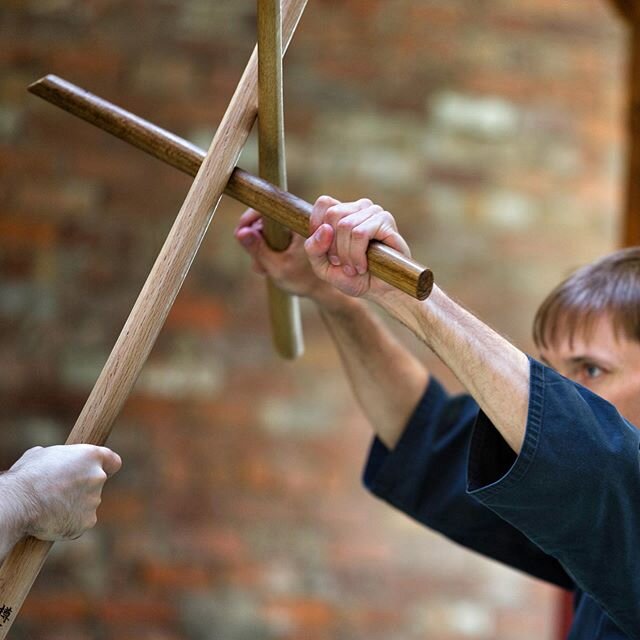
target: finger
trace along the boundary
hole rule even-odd
[[[372,206],[371,200],[367,199],[361,199],[354,202],[340,203],[329,208],[326,213],[323,222],[330,224],[336,232],[332,246],[329,251],[329,260],[333,266],[338,266],[342,264],[341,257],[338,248],[338,242],[339,236],[343,235],[344,231],[339,228],[340,222],[346,217]]]
[[[350,260],[358,274],[363,275],[368,270],[367,251],[371,240],[377,240],[390,245],[404,253],[408,251],[408,247],[397,231],[394,218],[390,213],[379,208],[369,217],[364,219],[351,230]]]
[[[119,471],[122,465],[121,457],[110,449],[103,447],[99,447],[101,458],[102,470],[110,477]]]
[[[244,227],[237,230],[235,236],[238,241],[245,250],[253,257],[257,257],[259,250],[259,245],[262,239],[261,235],[257,230],[252,227]]]
[[[392,231],[381,240],[385,244],[396,250],[401,253],[407,257],[411,258],[411,251],[409,246],[401,234],[396,231]]]
[[[339,204],[339,201],[332,197],[324,195],[319,197],[314,204],[311,213],[309,227],[310,235],[314,234],[323,222],[327,209],[335,205]]]
[[[364,254],[368,245],[368,238],[365,239],[364,244],[361,240],[354,245],[354,231],[367,220],[382,213],[382,208],[377,205],[372,205],[351,215],[345,217],[338,223],[337,244],[338,257],[343,265],[345,274],[349,276],[353,276],[357,273],[364,274],[366,271],[366,258]]]
[[[237,240],[258,265],[262,271],[267,270],[273,261],[281,260],[282,252],[275,252],[268,246],[262,233],[262,221],[258,220],[248,227],[238,230],[235,235]]]
[[[304,244],[308,259],[315,273],[322,278],[330,266],[327,254],[333,240],[334,233],[332,227],[327,224],[322,224],[316,231]]]
[[[377,216],[366,220],[352,231],[352,251],[362,258],[364,262],[358,262],[356,269],[359,273],[363,273],[362,268],[366,271],[368,267],[366,257],[366,252],[371,240],[376,240],[396,250],[409,258],[411,254],[409,247],[404,239],[395,229],[389,228],[386,217],[391,215],[386,212],[382,212],[387,215]]]
[[[371,207],[373,204],[371,200],[364,198],[353,202],[341,203],[331,206],[326,215],[327,219],[325,221],[332,225],[334,229],[337,222],[346,216]]]
[[[240,217],[238,223],[237,229],[247,226],[249,226],[262,217],[260,213],[254,209],[249,208]]]

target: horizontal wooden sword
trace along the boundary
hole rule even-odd
[[[191,176],[196,175],[206,155],[202,149],[166,130],[54,75],[48,75],[29,86],[29,91],[34,94],[127,142]],[[309,220],[313,205],[236,166],[223,192],[306,238],[310,235]],[[374,240],[369,246],[367,255],[370,272],[375,276],[419,300],[425,300],[433,288],[433,275],[431,270],[406,257],[399,252]]]

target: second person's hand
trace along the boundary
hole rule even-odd
[[[320,305],[324,305],[336,302],[343,296],[333,287],[316,276],[310,264],[304,248],[304,238],[294,233],[289,247],[284,251],[275,251],[269,248],[263,234],[263,221],[260,213],[250,208],[241,217],[234,233],[235,238],[251,257],[253,270],[258,274],[270,277],[278,287],[293,295],[310,298]]]

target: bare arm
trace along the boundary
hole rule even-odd
[[[430,298],[423,302],[417,302],[403,294],[397,296],[392,293],[389,297],[374,294],[372,298],[388,312],[402,322],[430,347],[451,370],[476,401],[515,452],[519,453],[524,439],[529,401],[529,362],[526,355],[493,330],[452,300],[439,288],[435,287]]]
[[[315,231],[305,244],[312,267],[319,278],[351,296],[368,298],[378,304],[394,317],[403,323],[428,345],[453,372],[478,403],[514,451],[519,453],[525,434],[529,395],[529,363],[525,354],[449,298],[437,286],[427,301],[418,302],[370,276],[366,269],[366,248],[370,239],[377,239],[410,256],[407,245],[398,233],[392,215],[368,201],[336,205],[318,200],[311,222]]]
[[[359,300],[350,300],[341,305],[332,307],[319,305],[321,316],[335,343],[355,396],[377,435],[389,448],[393,449],[426,387],[429,377],[428,370],[392,334],[368,307]]]
[[[254,260],[254,270],[268,274],[281,287],[294,294],[307,297],[314,301],[337,348],[356,399],[375,432],[388,447],[393,448],[401,435],[405,425],[426,387],[429,375],[424,365],[403,345],[399,342],[364,301],[350,297],[318,279],[312,271],[300,237],[296,237],[287,252],[277,253],[269,250],[262,237],[260,215],[250,210],[242,218],[235,235]]]

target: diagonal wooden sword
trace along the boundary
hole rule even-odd
[[[114,422],[131,391],[168,314],[200,245],[218,203],[256,118],[257,110],[257,51],[254,50],[213,140],[176,219],[116,343],[67,440],[67,444],[84,443],[102,445],[107,440]],[[53,543],[28,537],[17,543],[0,568],[0,605],[4,614],[0,626],[0,640],[6,636],[47,556]],[[283,49],[287,48],[308,0],[286,0],[284,8]]]

